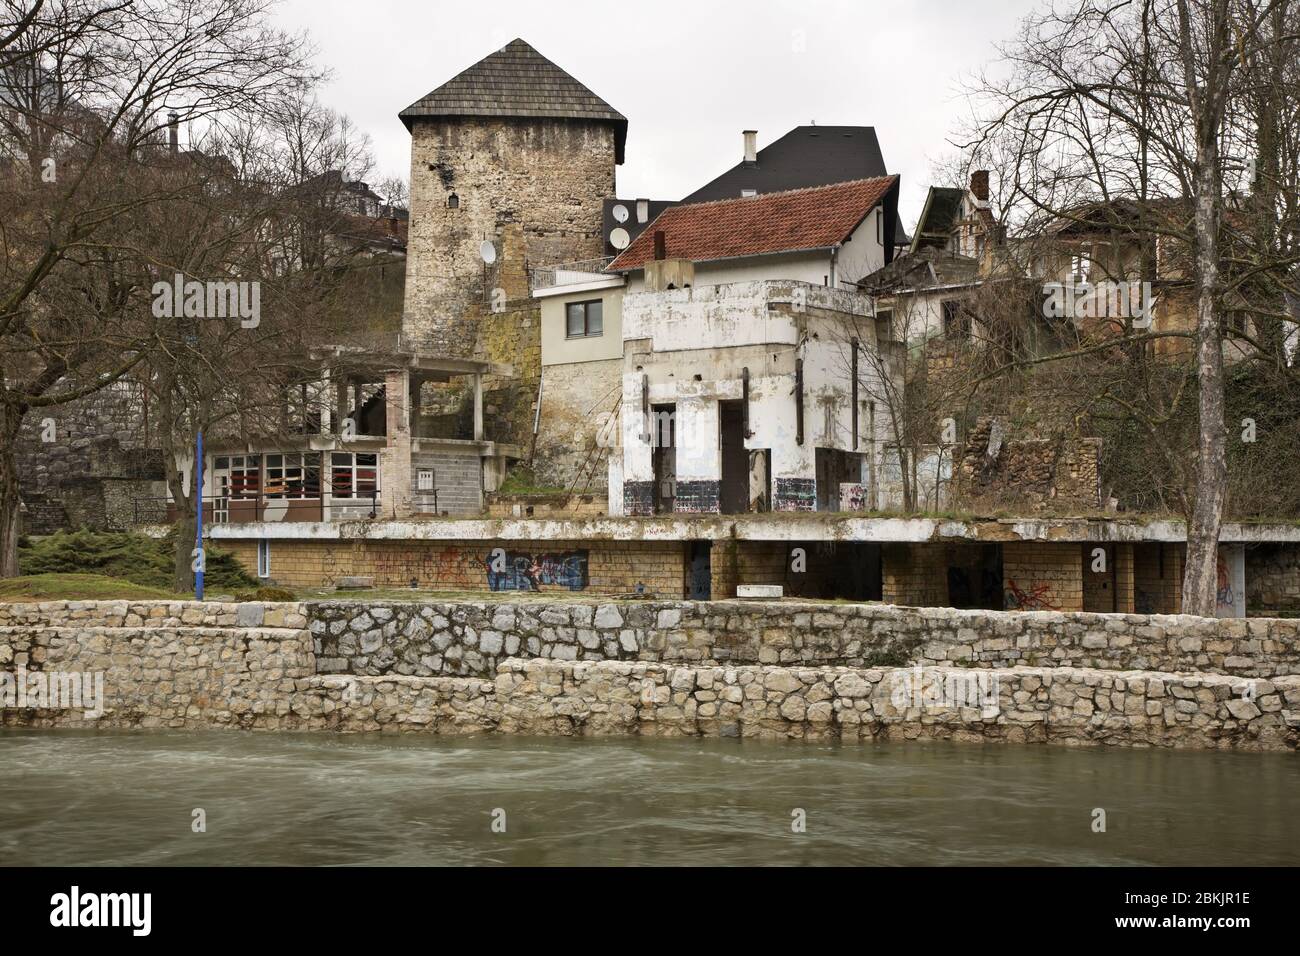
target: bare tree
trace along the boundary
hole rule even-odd
[[[1004,75],[983,78],[974,88],[979,111],[978,136],[968,144],[977,154],[992,141],[1015,146],[1002,172],[1013,194],[1018,230],[1039,236],[1054,222],[1107,230],[1141,249],[1137,279],[1162,281],[1165,304],[1186,296],[1193,321],[1142,330],[1127,326],[1109,343],[1084,343],[1086,353],[1125,350],[1147,369],[1150,348],[1160,339],[1182,337],[1195,344],[1191,355],[1197,390],[1197,439],[1186,504],[1189,540],[1182,604],[1189,613],[1214,614],[1218,537],[1227,498],[1224,347],[1223,330],[1231,294],[1241,290],[1246,276],[1271,276],[1274,295],[1272,313],[1281,319],[1279,289],[1296,261],[1267,238],[1253,247],[1254,265],[1237,262],[1241,219],[1229,210],[1223,175],[1227,158],[1243,155],[1259,138],[1243,81],[1252,62],[1277,82],[1276,45],[1294,19],[1291,0],[1136,0],[1113,3],[1077,0],[1028,19],[1018,39],[1005,49]],[[1038,361],[1069,362],[1084,353],[1076,348]],[[1264,200],[1272,217],[1282,199]]]
[[[0,7],[0,56],[0,307],[0,577],[17,574],[18,481],[13,448],[25,415],[88,395],[135,369],[149,347],[153,330],[143,283],[153,256],[139,241],[144,221],[166,217],[179,189],[173,178],[152,175],[152,168],[176,160],[168,148],[169,131],[181,123],[209,123],[219,118],[263,115],[264,105],[312,77],[304,42],[271,26],[267,0],[48,0],[30,12],[7,0]]]

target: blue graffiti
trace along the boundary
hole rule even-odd
[[[504,556],[489,554],[485,561],[487,572],[489,589],[493,591],[540,591],[543,585],[562,587],[575,591],[584,590],[588,585],[588,550],[579,550],[557,554],[545,553],[535,557],[527,553],[505,552]]]

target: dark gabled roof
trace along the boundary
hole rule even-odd
[[[616,163],[623,163],[628,119],[585,86],[521,39],[516,38],[504,47],[482,59],[400,112],[399,117],[409,130],[415,120],[423,118],[464,117],[547,118],[610,122],[616,132]]]
[[[764,148],[757,150],[755,163],[747,164],[742,161],[683,199],[684,204],[704,202],[741,197],[742,190],[753,189],[759,194],[807,188],[854,180],[888,175],[874,127],[809,125],[796,127]],[[898,220],[895,226],[895,243],[900,244],[906,240],[902,222]]]
[[[887,175],[885,166],[874,128],[845,126],[799,126],[757,152],[755,164],[741,162],[684,198],[683,204],[738,198],[744,189],[754,189],[759,194],[805,188]]]
[[[912,252],[931,246],[944,247],[950,238],[961,210],[961,205],[965,190],[957,188],[931,186],[928,191],[925,204],[912,239]]]
[[[833,247],[851,235],[871,210],[892,194],[896,198],[899,177],[893,176],[858,180],[830,185],[706,203],[673,206],[660,214],[608,268],[611,272],[638,269],[654,256],[654,232],[664,232],[667,256],[699,262]]]

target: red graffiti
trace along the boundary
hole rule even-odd
[[[1008,579],[1006,591],[1006,602],[1009,609],[1028,610],[1059,610],[1058,606],[1050,603],[1047,599],[1051,591],[1050,584],[1031,584],[1029,593],[1020,589],[1013,579]]]

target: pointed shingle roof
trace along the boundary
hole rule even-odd
[[[504,47],[482,59],[400,112],[399,117],[409,130],[416,119],[450,117],[495,117],[567,119],[610,122],[616,129],[616,163],[623,163],[627,126],[627,119],[585,86],[521,39],[516,38]]]

